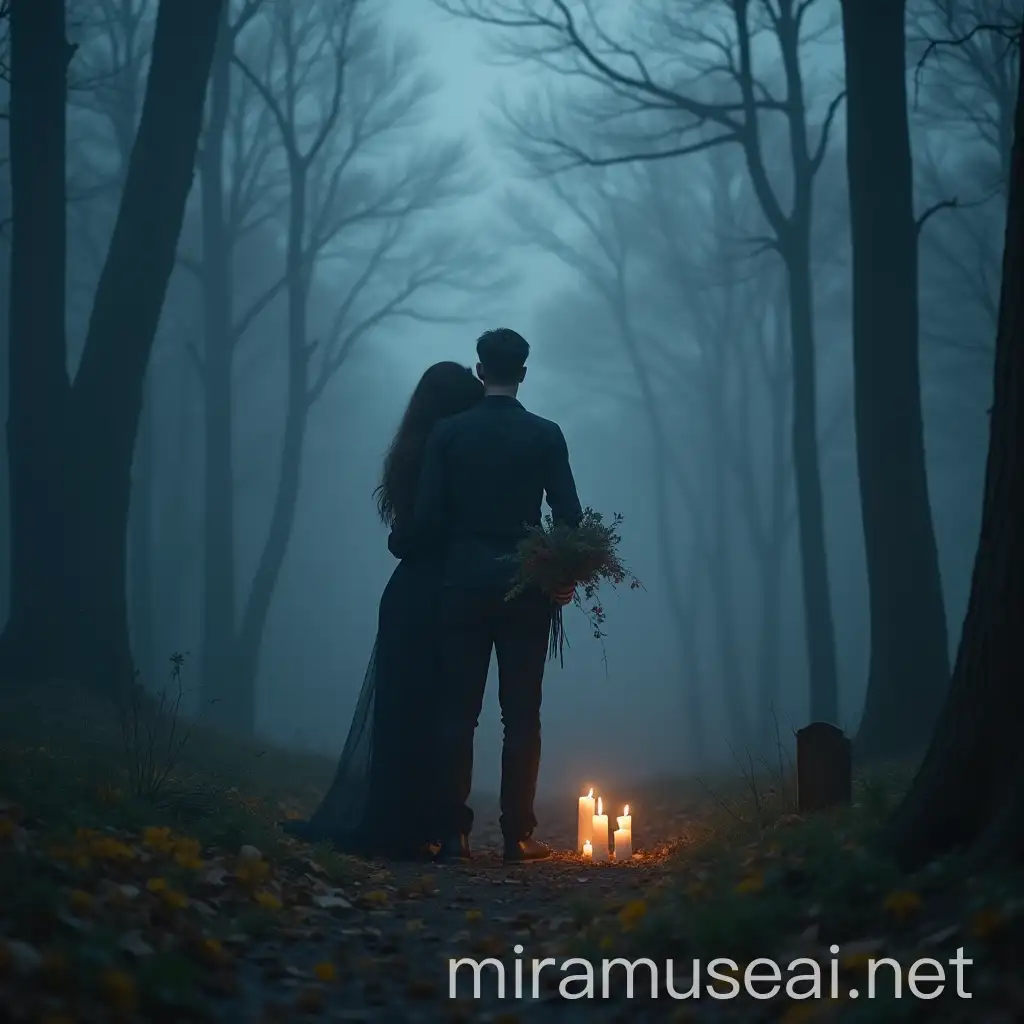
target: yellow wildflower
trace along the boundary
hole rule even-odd
[[[188,898],[182,893],[175,890],[165,889],[160,894],[161,900],[166,907],[171,910],[181,910],[188,906]]]
[[[819,1016],[822,1011],[816,1002],[792,1002],[779,1019],[780,1024],[804,1024]]]
[[[753,874],[740,881],[735,888],[736,894],[747,894],[761,891],[764,887],[764,879],[762,874]]]
[[[179,838],[173,844],[173,851],[176,857],[193,858],[199,858],[201,851],[201,846],[198,840],[191,838]]]
[[[109,1002],[118,1010],[124,1013],[131,1013],[136,1010],[138,1002],[137,991],[134,981],[129,975],[122,971],[111,969],[104,972],[101,981],[104,994]]]
[[[972,917],[970,925],[971,936],[982,940],[990,938],[1004,927],[1005,919],[999,911],[990,907],[986,907],[977,911]]]
[[[146,884],[147,890],[153,893],[158,893],[163,892],[166,888],[166,882],[164,878],[160,877],[153,877],[148,880]]]
[[[334,964],[328,961],[324,961],[314,965],[313,972],[317,979],[323,982],[332,982],[336,979],[337,973]]]
[[[69,903],[73,911],[78,914],[86,914],[92,909],[93,903],[93,897],[87,891],[76,889],[69,892]]]
[[[133,858],[134,854],[130,846],[119,840],[109,837],[94,838],[90,843],[90,854],[102,860],[127,860]]]
[[[883,902],[883,908],[898,920],[903,920],[915,912],[921,907],[922,901],[919,894],[911,890],[894,890],[887,895]]]
[[[282,906],[281,901],[273,894],[265,890],[261,890],[255,893],[254,898],[257,903],[266,910],[275,911],[280,910]]]
[[[199,945],[199,953],[204,959],[213,964],[222,964],[228,960],[227,956],[220,941],[213,938],[204,938]]]
[[[874,959],[873,954],[866,952],[854,952],[845,955],[841,958],[840,965],[845,970],[856,970],[867,967]]]
[[[171,831],[170,827],[158,826],[151,826],[145,828],[142,833],[143,843],[147,846],[159,852],[165,852],[169,851],[173,843]]]
[[[632,929],[647,913],[647,903],[643,900],[634,900],[624,906],[620,911],[618,916],[623,930],[627,931]]]
[[[271,866],[264,860],[246,860],[238,863],[235,872],[236,878],[245,884],[254,886],[263,881],[269,876]]]

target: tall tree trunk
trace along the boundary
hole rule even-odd
[[[678,539],[680,523],[673,518],[670,485],[672,477],[679,483],[691,518],[698,514],[692,493],[670,448],[649,368],[645,362],[630,317],[624,267],[619,266],[614,293],[614,313],[639,390],[651,433],[653,447],[656,522],[664,569],[666,590],[672,615],[678,653],[679,681],[685,695],[686,730],[689,746],[687,764],[698,766],[706,762],[707,751],[703,695],[700,688],[699,661],[697,654],[696,600],[685,595],[679,581],[680,554]],[[700,557],[699,544],[695,544],[695,556],[689,564],[697,567]],[[690,527],[696,534],[697,526]]]
[[[731,541],[736,535],[735,519],[731,514],[728,483],[729,475],[725,452],[720,448],[709,452],[709,487],[711,504],[709,545],[704,559],[708,591],[714,611],[714,628],[717,656],[717,664],[728,721],[728,727],[736,754],[741,754],[748,748],[750,739],[748,719],[749,695],[744,692],[744,676],[740,659],[736,625],[732,562],[730,557]],[[711,435],[721,439],[723,435],[725,411],[721,395],[712,398],[712,415],[716,424]],[[717,381],[710,384],[711,390],[720,387],[724,382]]]
[[[649,417],[654,438],[656,527],[674,638],[677,650],[679,687],[683,694],[686,722],[685,731],[687,738],[686,765],[693,769],[706,762],[707,751],[704,724],[703,702],[697,665],[696,600],[683,594],[679,578],[682,555],[679,542],[680,522],[672,516],[669,482],[671,456],[668,451],[660,416],[653,409]]]
[[[778,740],[778,716],[782,696],[781,657],[782,635],[783,579],[788,538],[787,517],[787,456],[785,433],[788,404],[784,399],[784,387],[774,389],[771,414],[767,508],[767,518],[758,557],[759,614],[758,625],[758,741],[764,753],[773,754]]]
[[[172,429],[173,440],[167,472],[163,476],[163,504],[158,548],[161,554],[161,613],[159,618],[165,651],[179,650],[180,638],[191,628],[186,612],[196,585],[192,575],[194,552],[199,547],[193,534],[192,509],[184,496],[192,493],[193,447],[195,423],[188,400],[176,402],[176,416]],[[185,358],[179,358],[177,368],[178,378],[172,390],[183,396],[188,396],[192,381],[193,368]]]
[[[2,250],[2,266],[0,270],[0,322],[0,420],[3,424],[4,439],[0,443],[0,621],[6,621],[9,605],[10,586],[9,569],[11,557],[10,534],[10,517],[6,428],[9,405],[8,380],[8,369],[9,333],[6,313],[9,308],[9,254],[6,248]]]
[[[233,355],[233,247],[226,216],[224,192],[224,150],[230,102],[232,42],[226,9],[221,21],[210,84],[208,119],[199,167],[202,202],[204,345],[202,376],[205,421],[204,442],[203,537],[202,684],[205,698],[213,701],[211,717],[224,726],[237,720],[229,676],[234,670],[232,654],[236,625],[236,595],[232,377]]]
[[[839,708],[835,631],[832,609],[824,518],[817,413],[817,385],[810,241],[810,185],[806,185],[805,210],[795,214],[793,226],[783,250],[787,271],[790,320],[793,399],[792,432],[793,460],[796,491],[804,619],[810,681],[810,716],[812,720],[838,724]]]
[[[1024,79],[1021,75],[1018,92],[994,373],[994,390],[981,529],[966,617],[951,685],[927,754],[906,798],[891,820],[884,844],[905,866],[914,867],[955,847],[968,847],[979,861],[1020,861],[1024,856],[1024,708],[1024,535],[1021,525],[1024,520]]]
[[[81,362],[71,395],[72,436],[69,440],[69,482],[77,539],[68,553],[64,586],[71,597],[66,635],[83,672],[106,690],[131,681],[132,664],[127,625],[126,592],[126,539],[132,464],[147,367],[175,258],[186,202],[191,185],[206,88],[223,0],[160,0],[144,104],[107,257],[98,282]]]
[[[786,442],[786,429],[789,418],[789,375],[786,371],[785,299],[778,295],[771,310],[773,330],[771,350],[765,353],[765,377],[770,416],[767,485],[767,516],[758,558],[760,609],[758,629],[758,696],[761,727],[758,738],[766,751],[774,753],[778,738],[778,716],[782,693],[781,660],[783,592],[783,578],[789,538],[789,452]]]
[[[7,457],[9,490],[10,595],[6,627],[0,640],[0,671],[8,677],[36,683],[61,674],[68,668],[63,640],[65,547],[70,533],[65,457],[69,386],[65,331],[66,251],[66,115],[67,67],[73,51],[66,38],[64,0],[12,0],[10,7],[10,97],[9,120],[11,194],[11,239],[8,347]]]
[[[677,633],[679,677],[684,696],[683,705],[685,716],[688,747],[679,767],[691,773],[701,770],[708,764],[708,745],[705,724],[704,695],[701,686],[702,679],[698,639],[700,606],[694,594],[685,600],[677,575],[670,593],[675,593],[673,622]],[[682,564],[694,566],[699,565],[700,555],[697,541],[698,533],[694,530],[691,536],[690,551]]]
[[[855,743],[860,757],[893,758],[921,752],[931,735],[947,687],[949,674],[948,635],[935,535],[928,492],[920,381],[918,331],[918,231],[913,209],[913,178],[905,77],[905,0],[842,0],[847,92],[847,158],[852,239],[854,396],[857,451],[869,597],[871,654],[865,709]]]
[[[130,625],[136,664],[144,682],[151,685],[157,681],[154,642],[154,559],[155,549],[153,523],[154,462],[153,381],[147,380],[132,472],[131,503],[129,515],[129,556],[131,604]]]
[[[303,449],[309,412],[308,369],[311,349],[307,335],[308,307],[312,268],[304,249],[307,226],[307,169],[302,160],[292,158],[289,177],[290,187],[288,235],[286,256],[287,334],[287,388],[285,421],[277,487],[266,541],[250,588],[237,638],[231,677],[231,696],[236,705],[232,720],[233,728],[244,733],[253,733],[256,722],[256,693],[259,659],[265,629],[274,593],[287,552],[300,493]]]

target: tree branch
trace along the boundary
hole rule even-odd
[[[960,204],[957,198],[953,198],[941,200],[931,205],[918,216],[915,222],[916,232],[919,238],[925,225],[929,219],[941,210],[958,208]]]

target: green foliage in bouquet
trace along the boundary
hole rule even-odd
[[[599,587],[606,582],[614,588],[627,582],[631,590],[643,586],[621,560],[618,551],[621,538],[619,532],[623,517],[617,512],[607,524],[601,514],[587,506],[577,527],[554,523],[548,514],[540,526],[531,526],[512,557],[517,566],[512,586],[504,598],[510,601],[527,590],[536,588],[549,595],[575,587],[574,603],[587,615],[594,635],[603,645],[605,612],[598,596]],[[561,605],[553,605],[548,657],[558,656],[564,665],[564,648],[567,643]]]

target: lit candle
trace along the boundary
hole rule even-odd
[[[592,845],[594,862],[605,861],[609,860],[609,845],[608,816],[603,813],[602,799],[598,797],[597,802],[597,812],[592,819]]]
[[[626,805],[622,816],[617,817],[618,828],[614,833],[614,857],[616,861],[629,861],[632,857],[632,847],[631,818],[628,805]]]
[[[592,839],[593,819],[595,809],[594,792],[591,787],[588,794],[579,798],[578,811],[578,829],[577,852],[581,853],[586,843]]]
[[[584,860],[592,860],[593,856],[593,847],[591,842],[588,838],[583,844],[582,849],[582,856]]]

